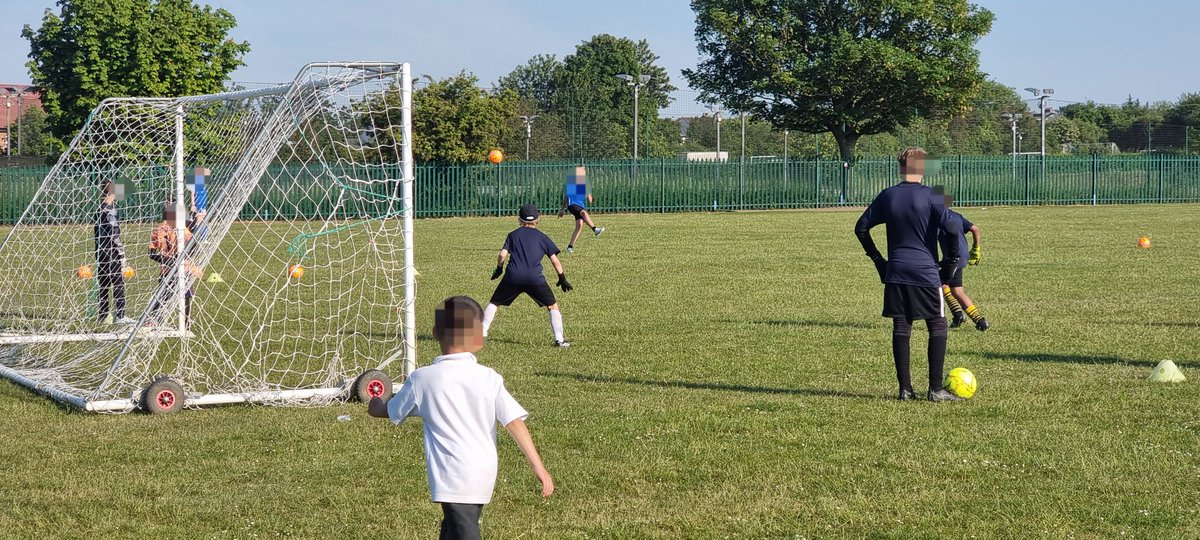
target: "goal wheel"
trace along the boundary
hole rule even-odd
[[[368,370],[359,376],[355,381],[351,390],[351,397],[361,402],[369,402],[372,398],[377,397],[384,399],[389,398],[392,393],[392,382],[389,376],[378,370]]]
[[[183,388],[179,383],[168,377],[158,377],[143,392],[141,404],[143,410],[150,414],[169,414],[177,412],[183,408],[185,399]]]

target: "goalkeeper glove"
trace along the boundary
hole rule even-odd
[[[881,283],[883,283],[887,265],[887,260],[880,255],[875,255],[871,257],[871,259],[875,266],[880,279]]]
[[[969,253],[968,265],[974,266],[978,264],[981,258],[981,249],[979,245],[975,244],[971,249]]]
[[[502,266],[498,265],[497,266],[494,270],[490,279],[494,280],[498,278],[502,275],[503,271],[503,270]]]
[[[557,285],[561,288],[563,292],[568,292],[573,290],[573,286],[568,282],[564,273],[558,275]]]
[[[945,259],[940,262],[939,267],[939,278],[943,284],[948,283],[957,271],[959,259],[957,257],[953,259]]]

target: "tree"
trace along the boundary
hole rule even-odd
[[[429,83],[413,92],[413,152],[415,160],[448,163],[483,162],[489,150],[499,144],[506,128],[506,120],[515,116],[518,99],[510,90],[492,94],[480,88],[476,76],[465,71],[441,80],[426,79]]]
[[[237,25],[234,16],[226,10],[198,6],[190,0],[58,0],[59,14],[46,9],[40,28],[36,31],[26,24],[21,35],[29,41],[31,48],[27,65],[34,83],[43,89],[42,100],[47,112],[50,131],[59,141],[69,141],[80,128],[91,110],[104,98],[122,96],[166,97],[219,92],[232,71],[243,64],[242,58],[250,50],[249,43],[233,41],[227,35]]]
[[[675,90],[665,69],[655,64],[659,57],[652,52],[646,39],[638,42],[601,33],[578,45],[574,53],[564,58],[562,68],[556,81],[556,108],[568,121],[574,153],[580,157],[615,157],[631,155],[633,116],[632,88],[615,76],[623,73],[636,77],[644,75],[651,79],[639,89],[639,137],[644,139],[638,144],[654,148],[666,146],[664,141],[656,140],[661,131],[655,128],[658,110],[670,105],[670,92]]]
[[[993,13],[962,0],[794,0],[786,2],[767,0],[691,0],[696,16],[696,38],[701,60],[696,69],[683,70],[685,78],[702,92],[702,99],[717,101],[729,108],[764,118],[777,128],[810,133],[830,132],[837,141],[842,160],[853,163],[856,143],[864,135],[888,132],[909,124],[918,117],[961,113],[984,79],[974,44],[991,29]]]
[[[19,122],[14,122],[11,128],[11,148],[15,149],[20,148],[21,155],[49,157],[57,153],[61,150],[54,145],[48,132],[47,115],[40,107],[30,107],[21,117]]]
[[[555,56],[539,54],[530,59],[525,65],[519,66],[507,75],[501,78],[496,85],[498,90],[510,90],[523,100],[531,101],[538,111],[549,111],[553,109],[556,89],[556,82],[564,65],[557,60]]]

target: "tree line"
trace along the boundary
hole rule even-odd
[[[1040,114],[1046,114],[1046,151],[1051,154],[1103,152],[1190,152],[1192,128],[1200,125],[1200,93],[1183,95],[1177,102],[1144,104],[1132,98],[1118,105],[1050,100],[1046,111],[1037,111],[1014,89],[987,78],[980,70],[976,42],[992,28],[993,14],[965,0],[904,1],[798,0],[781,1],[693,0],[699,64],[681,74],[697,100],[722,112],[663,119],[658,114],[676,98],[677,86],[647,42],[602,33],[582,41],[565,57],[540,52],[486,87],[468,70],[443,78],[419,77],[414,95],[414,155],[420,162],[481,163],[491,148],[502,148],[511,159],[582,161],[632,157],[635,87],[618,74],[637,82],[637,154],[647,158],[675,157],[683,152],[716,150],[719,123],[722,149],[733,159],[758,156],[835,157],[852,164],[857,158],[894,155],[903,146],[919,144],[936,154],[997,155],[1040,149]],[[72,139],[98,101],[111,96],[175,96],[222,91],[251,46],[228,38],[237,21],[232,13],[184,0],[61,0],[57,12],[47,9],[38,29],[26,25],[22,34],[30,43],[28,70],[41,92],[46,111],[29,110],[22,119],[23,151],[53,157]],[[1019,141],[1013,145],[1013,121]]]

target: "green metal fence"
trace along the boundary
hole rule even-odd
[[[882,189],[896,182],[899,174],[895,160],[861,160],[850,170],[837,161],[754,160],[743,163],[694,162],[665,159],[646,159],[636,163],[626,160],[587,163],[588,181],[596,199],[591,208],[600,212],[662,212],[802,208],[867,204]],[[1042,162],[1040,156],[943,158],[940,171],[927,177],[927,185],[945,184],[960,205],[1104,204],[1200,201],[1200,157],[1160,155],[1140,156],[1095,156],[1085,157],[1051,157]],[[509,215],[524,202],[533,202],[545,209],[557,208],[567,173],[577,164],[570,162],[532,162],[496,165],[421,165],[417,167],[415,189],[417,217]],[[323,210],[321,197],[314,197],[313,185],[324,180],[327,171],[318,167],[288,166],[271,169],[269,176],[288,179],[287,183],[265,183],[252,197],[242,216],[246,219],[290,218]],[[0,224],[15,224],[49,171],[48,167],[0,167]],[[338,173],[381,180],[399,178],[399,165],[385,165]],[[387,197],[396,188],[385,181],[368,187],[371,197]],[[373,212],[385,211],[386,205],[371,204],[366,207]]]

